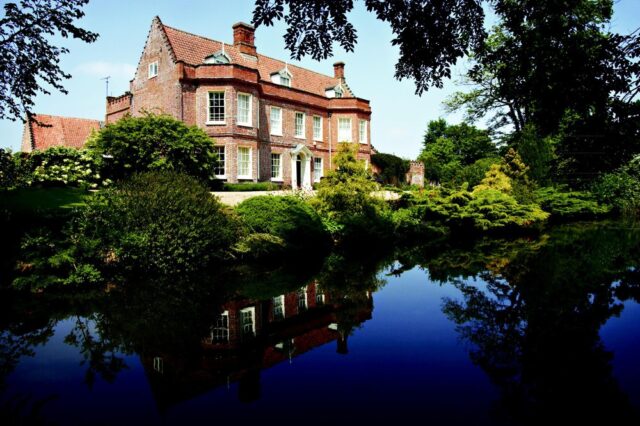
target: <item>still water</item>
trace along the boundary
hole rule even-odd
[[[638,424],[640,415],[640,231],[633,225],[609,223],[559,226],[538,237],[504,241],[488,239],[460,245],[403,249],[384,259],[356,258],[333,253],[317,269],[235,270],[211,279],[227,283],[224,290],[211,291],[211,281],[187,285],[150,282],[95,300],[57,300],[20,301],[2,315],[0,349],[0,414],[12,424],[133,424],[254,423],[353,424],[419,421],[431,424],[542,424],[554,421]]]

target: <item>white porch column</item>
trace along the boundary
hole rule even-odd
[[[303,168],[304,172],[302,178],[302,185],[304,189],[308,189],[308,190],[312,189],[311,178],[311,157],[305,154],[304,159],[304,163]]]
[[[296,166],[298,155],[299,154],[292,154],[291,157],[291,185],[292,189],[296,189],[298,184],[297,179],[297,174],[296,170],[297,170]]]

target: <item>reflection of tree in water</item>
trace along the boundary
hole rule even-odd
[[[601,226],[582,227],[568,226],[556,229],[544,244],[533,249],[525,246],[505,256],[504,250],[498,249],[494,258],[485,251],[478,254],[486,266],[483,272],[471,270],[461,274],[460,265],[477,265],[474,261],[458,259],[451,253],[443,253],[440,259],[433,259],[428,262],[429,271],[458,288],[462,294],[462,300],[445,299],[443,312],[456,323],[461,337],[472,344],[471,359],[485,371],[502,390],[501,412],[523,423],[539,424],[547,420],[600,421],[612,422],[640,418],[637,410],[633,408],[612,375],[613,353],[606,350],[599,336],[599,329],[608,319],[621,313],[623,306],[620,300],[638,299],[640,289],[637,266],[640,261],[640,232]],[[460,279],[459,275],[480,277],[486,284],[486,289],[480,289],[473,282]],[[438,268],[444,264],[455,265],[452,269]]]

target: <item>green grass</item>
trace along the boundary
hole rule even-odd
[[[83,189],[65,187],[59,188],[24,188],[7,191],[0,191],[0,210],[7,210],[16,214],[45,213],[64,213],[69,211],[74,208],[83,206],[86,198],[92,194]]]

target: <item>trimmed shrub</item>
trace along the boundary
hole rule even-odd
[[[244,182],[240,183],[224,183],[222,189],[224,191],[240,192],[251,191],[273,191],[282,189],[282,185],[271,182]]]
[[[283,249],[296,250],[318,248],[322,250],[326,249],[330,241],[328,235],[318,214],[303,200],[294,196],[260,196],[247,199],[236,207],[236,211],[250,235],[242,241],[240,251],[251,252],[253,256],[265,255],[270,250],[280,253]],[[284,245],[278,240],[255,236],[255,234],[267,234],[277,238],[284,242]]]
[[[376,174],[376,179],[382,184],[396,185],[396,186],[405,184],[406,174],[409,170],[410,166],[410,162],[395,155],[382,153],[371,155],[371,163],[379,168],[380,172]]]

